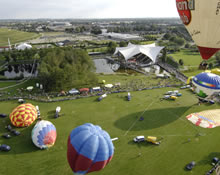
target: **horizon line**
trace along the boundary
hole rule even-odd
[[[117,17],[107,18],[109,17],[105,18],[79,18],[81,17],[77,18],[53,18],[47,17],[49,18],[11,18],[1,19],[0,17],[0,20],[45,20],[49,19],[56,20],[64,20],[62,19],[71,20],[95,20],[99,19],[97,20],[112,19],[168,19],[172,18],[181,19],[178,17],[123,17],[119,18],[121,17],[115,18]]]

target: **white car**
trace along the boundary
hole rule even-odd
[[[143,136],[138,136],[133,139],[133,140],[135,143],[144,142],[145,141],[145,137]]]
[[[164,94],[166,95],[170,95],[174,92],[172,91],[168,91]]]

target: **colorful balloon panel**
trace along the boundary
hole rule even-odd
[[[37,116],[37,111],[35,107],[31,104],[29,103],[25,103],[27,104],[22,104],[15,108],[11,113],[9,117],[11,121],[12,124],[17,127],[25,127],[30,125],[36,120]]]
[[[220,23],[220,1],[218,0],[176,0],[176,6],[180,17],[186,28],[198,47],[198,48],[203,59],[208,59],[219,50],[220,50],[220,27],[219,29]]]
[[[37,123],[33,129],[32,132],[32,140],[35,145],[41,149],[45,149],[50,147],[54,145],[56,140],[57,135],[55,126],[50,122],[48,121],[42,120],[38,122]]]
[[[69,138],[68,137],[67,158],[70,166],[73,171],[73,172],[78,173],[84,174],[89,173],[94,171],[98,171],[104,168],[111,160],[113,156],[114,151],[114,147],[110,137],[108,133],[105,131],[101,129],[101,127],[93,125],[94,124],[87,123],[76,128],[71,132]]]
[[[195,87],[195,92],[201,97],[205,97],[210,96],[215,93],[220,93],[220,76],[212,73],[208,73],[204,72],[199,74],[194,77],[193,76],[192,82]]]

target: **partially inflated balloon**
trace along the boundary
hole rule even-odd
[[[217,52],[220,48],[220,1],[218,0],[176,0],[176,5],[181,19],[190,34],[198,47],[198,48],[203,59],[208,59]]]
[[[220,93],[220,76],[212,73],[208,73],[204,72],[199,74],[194,77],[193,76],[192,82],[195,87],[195,91],[199,96],[204,97],[210,96],[214,94],[215,92],[216,94]]]
[[[37,116],[37,111],[35,107],[31,104],[29,103],[25,103],[27,104],[22,104],[15,108],[11,113],[9,117],[11,121],[12,124],[17,127],[25,127],[30,125],[36,120]]]
[[[113,156],[114,151],[114,147],[109,135],[106,131],[102,130],[99,126],[88,123],[85,124],[80,126],[72,130],[68,139],[67,156],[68,161],[71,168],[74,173],[82,174],[86,174],[94,171],[98,171],[102,169],[109,163]]]
[[[56,129],[54,125],[50,122],[49,121],[41,120],[40,122],[39,120],[33,129],[32,132],[32,140],[35,145],[41,149],[45,149],[50,147],[54,145],[55,143],[57,134],[56,133]]]

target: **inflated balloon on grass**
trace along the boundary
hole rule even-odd
[[[37,118],[37,111],[35,107],[31,104],[29,103],[25,103],[27,104],[22,104],[15,108],[11,113],[9,117],[11,121],[12,124],[17,127],[25,127],[31,125]]]
[[[108,133],[101,128],[100,126],[94,125],[90,123],[86,123],[86,124],[77,127],[77,128],[73,129],[69,136],[68,140],[67,151],[67,158],[70,166],[73,172],[77,174],[86,174],[94,171],[98,171],[104,168],[111,160],[113,156],[114,151],[114,147],[110,137]]]
[[[45,120],[39,120],[33,129],[32,132],[32,140],[35,145],[36,146],[41,149],[45,149],[53,146],[55,143],[57,135],[55,126],[50,122]]]

